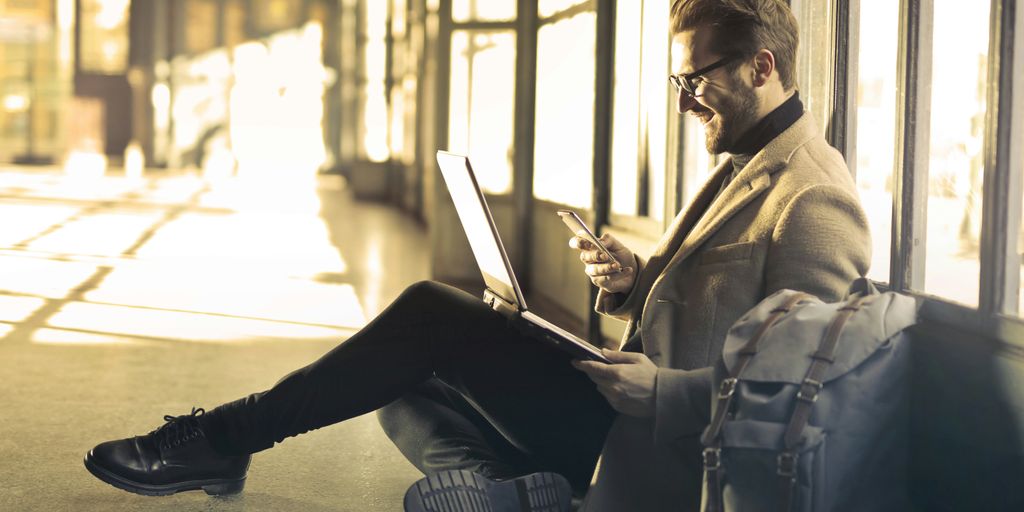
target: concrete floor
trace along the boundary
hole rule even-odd
[[[137,510],[396,511],[407,486],[421,476],[386,439],[372,414],[304,435],[255,455],[244,494],[225,499],[194,492],[159,498],[138,496],[115,489],[93,478],[82,466],[83,454],[100,441],[148,432],[163,423],[163,415],[187,414],[192,406],[209,407],[270,387],[282,375],[317,358],[375,315],[407,285],[428,275],[425,234],[412,220],[387,207],[353,202],[340,180],[328,178],[302,185],[234,180],[211,183],[186,174],[144,178],[66,176],[56,170],[0,169],[0,511]]]

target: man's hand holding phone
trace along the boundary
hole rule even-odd
[[[572,237],[569,242],[569,246],[580,251],[580,260],[586,265],[584,270],[594,285],[610,293],[627,293],[632,289],[636,274],[636,266],[634,254],[614,237],[607,233],[597,239],[612,256],[615,261],[610,261],[603,251],[590,241],[585,234]]]

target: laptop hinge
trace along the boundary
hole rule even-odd
[[[493,309],[504,316],[510,316],[518,313],[518,308],[514,305],[493,292],[489,289],[485,289],[483,296],[483,301]]]

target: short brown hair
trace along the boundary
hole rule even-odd
[[[789,90],[796,87],[795,68],[799,39],[796,19],[787,4],[781,0],[674,0],[671,10],[671,26],[673,34],[703,26],[709,26],[712,30],[712,42],[716,52],[724,56],[733,55],[748,57],[763,49],[771,50],[784,89]]]

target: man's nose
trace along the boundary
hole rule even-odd
[[[694,108],[697,103],[696,98],[683,89],[681,87],[677,92],[677,111],[679,114],[683,114]]]

